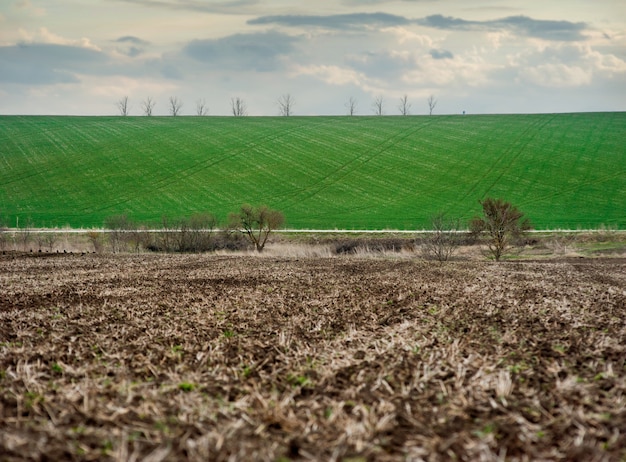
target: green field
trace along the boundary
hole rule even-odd
[[[102,227],[105,217],[125,213],[137,221],[156,222],[164,215],[175,218],[207,210],[223,220],[243,203],[266,204],[284,212],[289,229],[428,229],[430,216],[441,211],[464,220],[480,212],[479,200],[488,196],[501,197],[519,206],[539,229],[616,227],[626,229],[626,113],[576,113],[568,114],[378,117],[95,117],[0,116],[0,216],[10,227],[29,221],[39,227]]]

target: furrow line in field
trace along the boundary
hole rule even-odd
[[[495,160],[483,174],[479,176],[475,182],[465,194],[459,198],[458,203],[460,204],[466,201],[468,197],[476,191],[491,174],[496,168],[507,156],[513,149],[513,147],[509,147],[509,149],[504,150],[502,154],[495,159]],[[539,126],[545,126],[546,122],[540,119],[536,119],[533,123],[529,125],[518,135],[516,141],[510,144],[515,145],[532,129]],[[524,149],[519,149],[517,156],[519,156]],[[489,191],[495,185],[495,181],[489,188]],[[527,142],[523,144],[526,146]],[[499,178],[503,175],[501,174],[498,178]]]
[[[155,183],[150,184],[148,189],[144,188],[144,191],[137,195],[107,204],[96,210],[100,212],[119,206],[140,197],[160,191],[178,182],[186,179],[228,160],[243,154],[270,141],[276,140],[300,129],[303,125],[299,125],[286,128],[278,132],[275,131],[253,141],[247,143],[245,146],[237,148],[217,158],[211,158],[197,163],[191,166],[176,172],[176,174],[164,178]]]
[[[521,146],[517,149],[517,142],[514,144],[517,152],[515,152],[505,168],[500,169],[500,173],[497,177],[487,189],[483,195],[487,196],[489,192],[500,180],[509,169],[511,166],[522,154],[531,141],[536,138],[538,134],[543,128],[554,120],[555,115],[551,115],[553,116],[546,120],[532,132],[531,132],[529,137],[524,136],[530,131],[530,127],[515,141],[521,141]],[[513,147],[509,148],[502,157],[513,151]]]
[[[290,202],[283,203],[282,207],[287,210],[296,203],[313,197],[352,173],[358,168],[366,164],[376,157],[392,148],[402,141],[426,127],[430,126],[432,122],[418,125],[414,129],[407,132],[401,132],[391,136],[382,142],[377,146],[350,160],[337,169],[307,188],[295,194]]]
[[[591,181],[579,182],[574,186],[566,188],[560,188],[553,193],[548,195],[543,195],[532,200],[521,201],[517,202],[520,207],[528,206],[533,204],[569,194],[580,190],[582,186],[589,185],[598,185],[613,179],[617,179],[626,177],[626,171],[618,171],[599,177],[594,177]],[[626,213],[625,209],[624,213]]]

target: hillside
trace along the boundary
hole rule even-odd
[[[480,212],[478,201],[487,196],[501,197],[518,205],[538,228],[594,228],[604,225],[626,228],[626,113],[579,113],[573,114],[377,117],[93,117],[0,116],[0,216],[11,226],[31,220],[37,226],[101,227],[106,216],[124,213],[139,221],[158,221],[162,215],[177,217],[208,210],[223,219],[243,203],[265,204],[285,212],[288,228],[347,229],[420,229],[429,226],[429,216],[441,211],[465,220]]]

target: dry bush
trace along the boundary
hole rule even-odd
[[[361,238],[345,239],[340,238],[333,240],[334,248],[334,252],[339,255],[348,254],[360,254],[398,252],[409,250],[413,250],[413,243],[410,239],[396,238],[373,238],[359,237]]]
[[[228,221],[228,229],[235,231],[239,230],[247,237],[258,252],[262,252],[271,233],[282,226],[285,222],[285,218],[281,211],[271,209],[267,206],[263,205],[255,207],[248,204],[245,204],[240,207],[240,212],[229,214]]]
[[[441,263],[448,261],[459,247],[462,238],[459,232],[461,229],[460,220],[448,218],[444,213],[435,214],[431,219],[431,230],[433,231],[422,239],[423,243],[421,247],[422,253],[426,259],[431,259],[439,261]]]
[[[487,198],[480,202],[483,213],[482,217],[475,217],[470,221],[469,226],[471,233],[475,235],[486,234],[486,242],[490,253],[496,261],[500,261],[505,251],[514,243],[519,246],[522,241],[524,233],[532,228],[530,222],[517,207],[501,199]]]
[[[571,254],[575,251],[576,245],[578,240],[576,235],[564,233],[560,233],[544,239],[546,247],[550,249],[555,255],[562,255],[560,256]]]
[[[102,253],[104,246],[104,236],[102,232],[96,231],[87,231],[87,237],[89,241],[92,246],[95,253]]]

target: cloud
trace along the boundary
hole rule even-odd
[[[145,50],[145,46],[149,45],[149,42],[143,40],[137,37],[131,36],[124,36],[115,40],[114,42],[120,44],[116,49],[118,52],[123,54],[132,58],[143,54]]]
[[[327,15],[279,15],[258,17],[247,21],[248,25],[267,25],[271,24],[292,27],[302,27],[307,26],[341,30],[352,29],[363,29],[371,27],[394,27],[412,25],[417,25],[446,30],[475,31],[510,31],[519,35],[553,41],[577,41],[587,39],[583,33],[587,28],[587,23],[552,20],[539,20],[524,16],[510,16],[494,20],[480,21],[473,21],[440,15],[433,15],[422,18],[412,19],[402,16],[384,13],[355,13],[353,14]]]
[[[588,86],[598,79],[626,81],[626,61],[611,54],[603,54],[586,45],[574,44],[548,47],[539,51],[530,51],[511,57],[512,66],[518,69],[518,79],[523,82],[527,82],[537,86],[552,88],[558,88]]]
[[[33,34],[23,29],[18,29],[23,39],[22,43],[43,44],[52,44],[83,48],[98,51],[102,50],[96,45],[92,43],[90,39],[84,37],[80,39],[69,39],[61,36],[50,31],[45,27],[41,27]]]
[[[299,38],[277,32],[266,32],[264,33],[238,34],[218,39],[196,40],[189,43],[184,49],[185,54],[213,69],[247,70],[249,69],[266,72],[276,70],[282,67],[281,58],[294,50],[294,44],[298,42]]]
[[[144,46],[149,44],[149,42],[143,40],[137,37],[131,36],[124,36],[115,40],[115,42],[120,43],[130,43],[134,45],[139,45]]]
[[[435,49],[431,49],[429,53],[433,59],[451,59],[454,57],[453,53],[447,50],[440,49],[440,50]]]
[[[43,8],[33,6],[31,0],[18,0],[14,2],[13,6],[16,10],[38,17],[46,15],[46,10]]]
[[[508,30],[523,36],[539,38],[546,40],[563,41],[572,41],[585,40],[586,36],[582,33],[587,29],[587,24],[580,22],[575,23],[567,21],[545,20],[540,20],[534,19],[524,16],[511,16],[495,20],[481,21],[470,21],[458,18],[448,17],[440,15],[432,15],[415,21],[419,24],[430,27],[447,30],[485,30],[489,31]]]
[[[585,86],[591,84],[593,77],[593,71],[588,68],[584,68],[574,65],[568,65],[561,63],[548,63],[533,67],[521,69],[520,74],[525,80],[539,86],[556,88]]]
[[[361,29],[365,27],[387,27],[407,25],[412,21],[404,17],[385,13],[356,13],[352,14],[348,14],[321,16],[311,15],[286,15],[264,16],[246,21],[250,25],[264,25],[273,24],[292,27],[296,27],[309,26],[343,30],[348,29]]]
[[[352,69],[339,67],[334,65],[296,65],[291,71],[291,75],[295,77],[304,75],[318,78],[326,83],[333,85],[346,85],[350,84],[359,85],[368,78],[363,74],[359,73]]]
[[[19,44],[19,45],[0,47],[0,82],[16,83],[26,85],[39,85],[61,83],[74,83],[78,81],[76,74],[97,65],[105,63],[107,59],[101,52],[90,49],[72,46],[52,44]]]
[[[386,50],[388,51],[368,52],[358,54],[354,54],[346,56],[346,63],[352,68],[358,71],[374,78],[394,79],[395,77],[413,69],[417,66],[418,58],[414,52]]]
[[[243,8],[258,5],[261,0],[212,0],[208,1],[204,0],[119,0],[141,6],[156,8],[162,8],[174,10],[179,10],[192,11],[206,13],[241,13]]]

